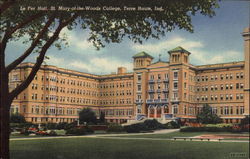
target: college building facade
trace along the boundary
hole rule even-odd
[[[147,119],[156,119],[160,121],[165,121],[179,118],[185,121],[193,120],[204,104],[209,104],[212,108],[213,113],[217,114],[227,123],[237,123],[247,115],[249,115],[249,102],[250,90],[249,86],[250,36],[250,28],[246,28],[242,34],[244,41],[244,61],[205,65],[195,66],[189,63],[189,58],[190,52],[181,47],[177,47],[169,51],[169,61],[167,62],[160,59],[153,63],[153,57],[143,51],[133,56],[134,71],[130,73],[123,67],[119,67],[116,73],[105,75],[97,75],[70,70],[48,65],[43,65],[32,82],[13,102],[11,108],[11,113],[20,113],[24,115],[27,121],[36,123],[57,122],[72,122],[78,119],[78,112],[82,109],[88,107],[93,109],[98,117],[101,112],[105,112],[105,117],[108,122],[124,123],[129,121]],[[13,89],[26,79],[34,64],[30,63],[23,63],[10,73],[9,88]]]

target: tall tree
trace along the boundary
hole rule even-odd
[[[97,118],[94,111],[90,108],[86,108],[82,109],[79,113],[79,120],[81,124],[88,123],[95,123],[97,122]]]
[[[126,37],[135,42],[141,43],[143,39],[154,38],[159,38],[177,27],[192,32],[193,28],[191,22],[191,17],[197,13],[211,17],[215,15],[214,8],[218,7],[217,0],[137,0],[73,0],[31,0],[0,0],[1,18],[1,26],[0,30],[1,34],[0,53],[0,139],[0,158],[9,158],[9,113],[11,104],[14,98],[24,90],[30,84],[46,57],[46,52],[51,46],[55,46],[59,48],[66,43],[66,39],[59,35],[64,27],[70,30],[80,26],[81,29],[89,31],[89,35],[88,39],[97,48],[103,47],[108,43],[119,43]],[[9,73],[13,70],[29,56],[33,53],[37,53],[37,59],[29,75],[15,89],[10,90],[8,85],[9,79]],[[114,6],[123,8],[124,6],[135,7],[139,6],[144,7],[153,6],[162,7],[164,11],[106,11],[102,10],[98,11],[77,11],[70,7],[80,6]],[[18,57],[8,65],[5,63],[6,49],[8,43],[15,40],[22,40],[26,43],[27,49]],[[38,8],[36,5],[47,7],[47,10],[43,8]],[[69,7],[64,10],[59,6]]]
[[[207,104],[204,104],[202,108],[201,113],[200,111],[197,115],[197,120],[199,123],[206,124],[213,124],[222,123],[222,119],[216,114],[212,112],[212,107]]]

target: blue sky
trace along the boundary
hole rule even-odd
[[[241,35],[244,28],[250,26],[250,1],[227,1],[225,0],[220,2],[220,8],[216,10],[216,16],[212,18],[197,15],[192,18],[192,23],[194,27],[194,33],[191,33],[184,30],[179,30],[177,29],[169,33],[164,37],[159,40],[150,39],[142,44],[134,44],[126,38],[121,44],[110,44],[98,51],[91,45],[93,44],[87,42],[88,33],[83,31],[73,31],[63,30],[62,34],[65,33],[68,37],[69,47],[59,50],[53,47],[49,49],[47,55],[51,58],[45,63],[64,68],[71,69],[83,72],[98,74],[105,74],[117,71],[117,67],[122,66],[127,67],[129,71],[132,71],[132,56],[138,52],[144,51],[152,55],[157,62],[159,54],[162,54],[161,60],[168,61],[168,55],[167,51],[176,47],[181,46],[192,53],[190,57],[191,64],[198,65],[227,62],[236,61],[243,61],[243,39]],[[9,43],[6,56],[6,63],[13,61],[16,57],[20,55],[27,46],[20,41],[18,41]],[[32,62],[36,58],[32,54],[26,61]]]

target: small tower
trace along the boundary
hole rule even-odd
[[[168,52],[170,56],[170,64],[181,64],[179,63],[188,64],[189,62],[189,56],[191,53],[183,48],[179,46],[169,51]]]
[[[250,94],[250,83],[249,81],[250,77],[249,73],[250,75],[250,27],[246,28],[245,28],[242,34],[242,35],[244,39],[244,70],[244,80],[245,78],[244,87],[244,106],[245,110],[244,113],[245,115],[249,115],[249,110],[250,104],[249,106]]]
[[[153,57],[145,52],[142,52],[138,53],[133,56],[134,62],[134,69],[141,68],[145,68],[149,65],[150,65],[153,59]]]

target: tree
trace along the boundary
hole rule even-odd
[[[96,123],[97,119],[94,111],[90,108],[86,108],[82,109],[79,113],[79,120],[81,124],[84,124],[85,122],[88,123]]]
[[[92,42],[94,46],[98,49],[108,43],[119,43],[126,37],[135,42],[141,43],[143,39],[156,38],[158,39],[177,27],[192,32],[193,28],[191,22],[191,17],[197,13],[211,17],[215,15],[214,8],[218,7],[217,0],[153,0],[128,0],[124,1],[110,0],[86,0],[82,1],[78,0],[33,0],[31,4],[29,0],[0,0],[1,20],[0,34],[1,38],[0,49],[0,135],[0,158],[9,158],[9,113],[11,104],[14,98],[18,96],[21,92],[29,86],[46,57],[47,51],[52,45],[60,49],[64,45],[68,45],[65,36],[59,36],[62,29],[66,28],[71,30],[77,27],[89,31],[89,35],[88,40]],[[9,79],[9,73],[13,70],[29,56],[33,53],[37,53],[37,58],[27,78],[23,79],[15,89],[10,90],[8,85]],[[134,7],[139,6],[143,7],[148,6],[162,6],[165,11],[154,11],[150,12],[138,11],[122,11],[118,12],[114,11],[76,11],[71,7],[80,6],[114,6],[123,8],[125,6]],[[23,40],[27,49],[18,57],[7,66],[5,62],[6,48],[9,42],[16,40]],[[44,11],[34,5],[46,6],[49,9]],[[60,10],[60,6],[70,7],[68,11]]]
[[[213,124],[222,123],[222,119],[216,114],[215,115],[212,111],[212,109],[208,104],[204,104],[202,109],[201,112],[197,114],[197,120],[199,123],[206,124]]]
[[[22,115],[18,113],[14,113],[16,114],[11,114],[10,119],[10,123],[26,123],[26,121],[23,115]]]
[[[100,122],[101,123],[105,123],[105,114],[102,110],[100,113],[99,123]]]

